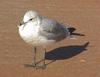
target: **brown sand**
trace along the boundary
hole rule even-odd
[[[1,0],[0,3],[0,77],[100,77],[100,48],[99,50],[100,43],[100,38],[99,40],[100,31],[99,33],[100,27],[100,1],[98,0]],[[78,39],[73,40],[69,39],[64,40],[47,48],[49,53],[47,54],[48,56],[46,61],[47,67],[45,70],[40,69],[36,70],[34,68],[30,67],[26,67],[25,64],[31,64],[32,60],[32,47],[26,44],[20,37],[18,33],[18,29],[17,26],[21,20],[21,18],[27,10],[31,10],[29,9],[36,10],[42,15],[47,16],[45,17],[50,17],[66,25],[69,24],[76,28],[77,29],[76,32],[79,33],[85,34],[85,36],[74,36]],[[88,41],[90,42],[89,46],[85,48],[84,47],[83,45]],[[52,62],[51,61],[53,60],[56,59],[56,61]],[[50,55],[51,54],[55,57],[51,57]],[[58,54],[60,55],[55,55]]]

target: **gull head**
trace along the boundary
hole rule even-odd
[[[24,16],[23,18],[23,22],[22,20],[18,26],[18,28],[23,25],[25,26],[25,24],[32,21],[33,22],[38,22],[38,21],[40,18],[39,14],[35,11],[29,10],[31,11],[27,11]]]
[[[24,16],[23,19],[23,21],[24,23],[30,21],[34,20],[38,17],[39,17],[38,13],[35,11],[27,11]]]

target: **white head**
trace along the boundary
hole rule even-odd
[[[36,11],[27,11],[24,16],[23,18],[23,22],[27,22],[40,16],[38,14]]]

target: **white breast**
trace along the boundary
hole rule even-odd
[[[35,24],[31,23],[27,23],[25,26],[23,25],[19,27],[19,33],[21,37],[25,42],[33,45],[34,46],[38,46],[50,44],[54,42],[54,40],[50,40],[46,39],[47,38],[39,35],[39,30],[40,26],[38,26],[38,25],[34,23]]]
[[[27,42],[28,43],[29,43],[34,40],[38,37],[38,32],[39,26],[35,25],[37,24],[31,23],[27,23],[25,26],[23,25],[19,27],[19,33],[23,40]]]

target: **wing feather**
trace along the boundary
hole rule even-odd
[[[58,41],[64,39],[66,36],[68,32],[68,30],[62,25],[57,22],[57,21],[45,18],[43,18],[40,25],[40,30],[39,34],[47,38],[48,39],[54,40]]]

